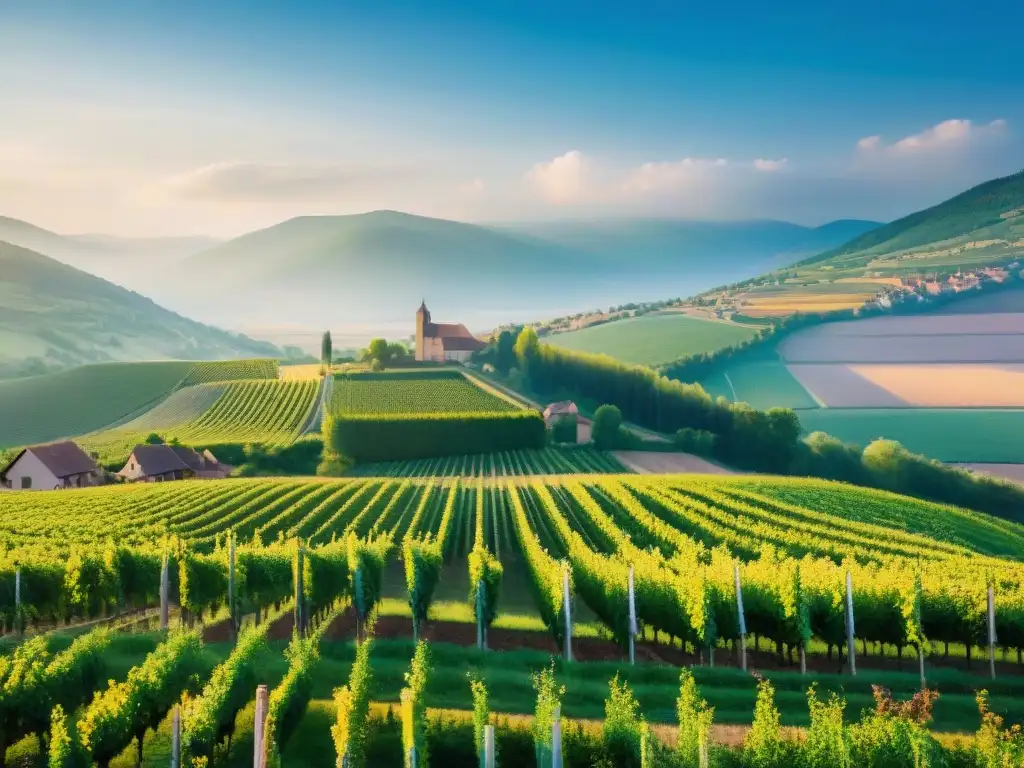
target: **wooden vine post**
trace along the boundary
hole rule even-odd
[[[169,554],[165,551],[163,556],[160,580],[160,626],[161,630],[167,630],[169,626],[169,593],[170,589],[169,576]]]
[[[268,689],[266,685],[259,685],[256,694],[254,728],[254,745],[253,768],[266,768],[265,737],[265,727],[268,710]]]
[[[855,637],[854,618],[852,577],[850,571],[846,572],[846,620],[847,640],[850,672],[852,676],[856,676],[855,647],[854,635]]]
[[[635,666],[635,640],[638,633],[638,629],[636,613],[634,582],[634,570],[630,565],[628,577],[628,589],[629,653],[630,664]]]
[[[743,671],[747,671],[746,632],[745,616],[744,612],[742,590],[739,564],[734,565],[734,573],[738,620],[740,648],[740,664]]]
[[[565,661],[572,662],[572,626],[569,575],[568,567],[566,567],[563,576],[563,597],[565,624],[565,633],[564,656]]]
[[[996,632],[995,611],[994,586],[990,583],[987,590],[988,643],[990,674],[993,681],[996,677],[995,660],[995,647],[997,640]]]
[[[229,622],[231,633],[231,638],[233,642],[237,642],[238,625],[236,613],[236,587],[235,548],[236,537],[233,531],[229,531],[228,535],[229,539],[228,545],[229,549],[228,592],[229,614]]]

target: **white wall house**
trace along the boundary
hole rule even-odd
[[[0,478],[4,487],[13,490],[44,490],[83,487],[97,484],[100,476],[99,468],[95,461],[72,441],[25,448],[0,473]]]

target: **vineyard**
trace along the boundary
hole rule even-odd
[[[425,370],[382,373],[353,373],[337,375],[331,403],[332,412],[339,414],[377,414],[382,415],[403,414],[498,413],[520,410],[521,406],[512,399],[456,370]]]
[[[557,644],[563,635],[562,573],[568,563],[575,594],[615,642],[624,643],[628,629],[624,610],[627,569],[634,568],[638,619],[645,631],[676,639],[696,659],[739,638],[732,567],[741,565],[747,632],[793,652],[816,644],[831,651],[844,645],[842,594],[846,572],[853,576],[857,638],[899,650],[922,648],[934,654],[950,643],[971,647],[985,644],[986,587],[994,585],[997,638],[1005,649],[1024,649],[1024,530],[983,516],[859,489],[851,499],[842,485],[758,478],[756,492],[729,478],[620,476],[460,481],[374,478],[328,481],[261,479],[102,488],[71,494],[61,492],[5,493],[0,499],[3,539],[10,549],[0,570],[0,579],[11,584],[15,561],[21,563],[24,595],[39,615],[60,615],[69,605],[106,605],[68,575],[76,558],[91,558],[112,574],[97,584],[125,582],[118,567],[131,567],[169,533],[189,545],[189,557],[224,562],[217,543],[229,529],[242,541],[257,545],[298,538],[316,547],[348,539],[381,544],[384,560],[397,555],[399,542],[425,539],[438,547],[446,562],[461,561],[481,547],[501,562],[523,563],[533,587],[535,610]],[[868,522],[871,496],[877,504],[888,504],[914,527],[931,516],[930,536]]]
[[[108,363],[82,366],[65,372],[0,382],[0,448],[37,443],[94,432],[131,419],[149,410],[179,389],[196,384],[243,379],[277,378],[277,362],[270,360],[237,360],[220,362],[194,362],[180,361],[133,363]]]
[[[175,439],[184,444],[202,445],[257,442],[266,445],[288,444],[298,437],[315,407],[319,384],[318,380],[252,380],[218,384],[202,384],[179,390],[151,411],[120,427],[88,436],[81,441],[88,450],[98,452],[105,462],[121,460],[129,455],[133,447],[154,431],[169,440]]]
[[[517,476],[605,473],[622,473],[627,471],[614,457],[602,451],[582,446],[578,448],[564,449],[549,447],[537,450],[515,450],[498,453],[440,457],[407,461],[357,465],[350,475],[364,477],[404,477],[415,478],[444,477],[483,478]]]

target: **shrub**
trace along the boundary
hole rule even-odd
[[[543,448],[546,438],[546,427],[540,413],[536,411],[509,411],[489,413],[378,414],[336,416],[325,420],[325,446],[329,452],[351,457],[358,462],[384,461],[495,452],[525,448]]]
[[[620,447],[622,440],[622,415],[618,407],[611,405],[601,405],[595,413],[592,425],[592,439],[597,448],[608,450]]]
[[[680,695],[677,701],[677,712],[679,727],[677,751],[681,765],[687,768],[697,768],[708,763],[706,759],[710,745],[710,737],[714,711],[700,695],[693,674],[688,670],[683,668],[680,678]]]
[[[560,443],[576,443],[578,433],[576,416],[563,416],[556,420],[552,427],[551,432],[553,442]]]
[[[645,725],[642,719],[638,716],[639,704],[626,683],[620,682],[617,674],[610,684],[610,692],[605,704],[605,719],[602,730],[603,746],[607,757],[614,766],[625,768],[641,768],[641,747]]]
[[[681,451],[704,457],[714,457],[716,450],[716,435],[710,431],[687,428],[679,429],[674,438],[674,443]]]
[[[552,730],[555,719],[559,715],[561,698],[565,692],[565,687],[558,685],[555,676],[553,660],[551,666],[533,675],[533,686],[537,694],[533,730],[536,758],[538,765],[550,764],[552,752]]]
[[[349,768],[364,768],[367,764],[368,731],[370,712],[370,686],[372,678],[370,656],[373,642],[371,626],[365,639],[356,649],[356,658],[351,671],[348,685],[335,690],[334,695],[337,713],[336,724],[330,728],[339,762],[347,756]]]
[[[843,717],[845,703],[833,692],[825,702],[817,699],[816,689],[813,684],[807,694],[810,713],[810,726],[802,746],[803,764],[809,768],[848,768],[852,766],[849,743]]]
[[[780,722],[780,715],[774,701],[774,688],[768,680],[761,678],[758,684],[758,692],[752,725],[744,740],[743,757],[744,765],[750,768],[774,768],[784,764],[785,748],[782,741]]]

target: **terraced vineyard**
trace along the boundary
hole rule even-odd
[[[257,442],[267,445],[288,444],[298,437],[315,407],[319,380],[253,380],[221,384],[203,384],[179,390],[157,407],[121,427],[90,436],[81,441],[89,450],[98,452],[104,461],[125,459],[133,447],[154,431],[167,439],[175,438],[185,444],[204,444]]]
[[[237,360],[218,362],[199,362],[179,361],[136,363],[114,363],[89,365],[56,374],[0,382],[0,448],[44,442],[86,434],[129,420],[151,409],[178,389],[200,383],[260,378],[277,379],[277,362],[270,360]]]
[[[336,376],[331,405],[332,412],[342,414],[408,414],[497,413],[521,410],[521,406],[512,399],[457,370],[418,370],[405,372],[365,373],[340,374]]]
[[[433,542],[450,569],[462,571],[475,543],[505,564],[522,563],[533,585],[536,611],[557,642],[562,633],[561,596],[563,568],[570,568],[574,592],[616,641],[623,642],[628,629],[624,609],[627,569],[634,568],[638,617],[643,627],[678,639],[696,654],[738,638],[733,566],[740,565],[748,632],[788,648],[841,647],[845,638],[842,592],[847,570],[853,576],[857,638],[901,649],[922,646],[935,654],[944,643],[983,645],[987,584],[994,582],[997,635],[1004,648],[1024,650],[1024,527],[963,511],[835,484],[767,478],[608,475],[534,479],[451,481],[375,478],[334,481],[258,479],[99,488],[76,492],[12,492],[0,496],[0,535],[10,549],[0,567],[0,583],[13,581],[14,561],[20,561],[25,584],[52,584],[29,593],[48,596],[50,611],[65,601],[67,552],[102,563],[132,563],[132,557],[102,557],[109,540],[143,554],[169,531],[189,543],[196,552],[213,552],[218,536],[231,528],[242,541],[272,542],[281,537],[303,539],[315,547],[350,536],[393,558],[397,541]],[[883,508],[907,521],[904,529],[874,523]]]
[[[363,477],[462,477],[466,478],[601,473],[620,473],[628,471],[610,454],[588,447],[564,449],[549,447],[538,450],[523,449],[496,453],[464,456],[452,456],[396,462],[373,463],[358,465],[350,474]]]

